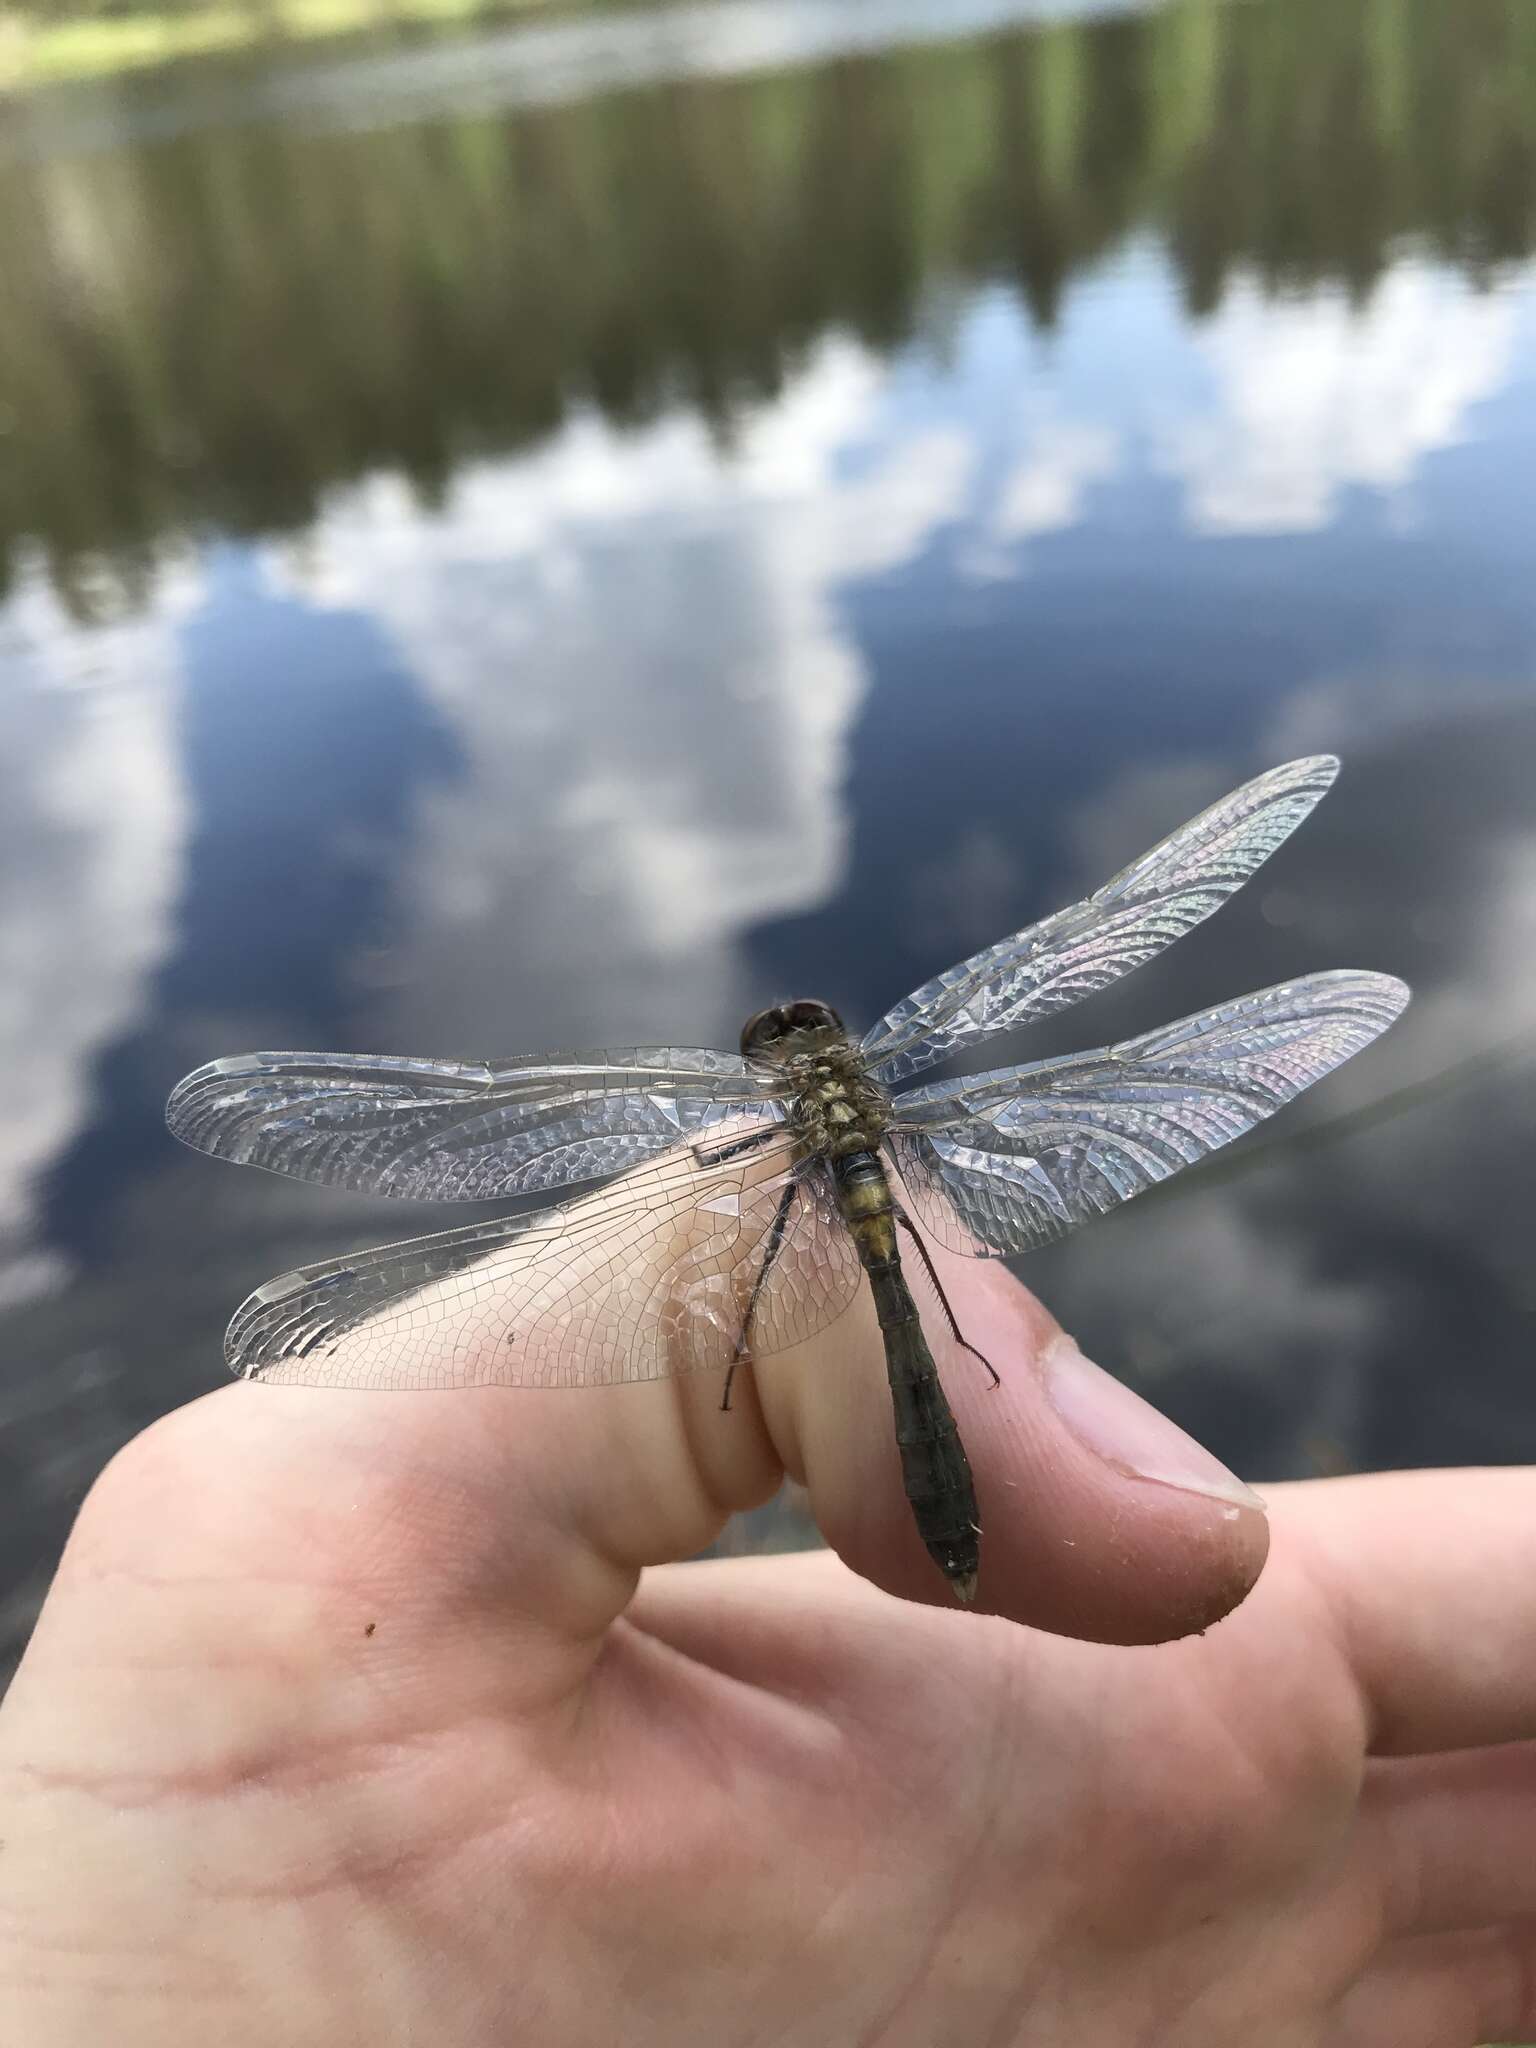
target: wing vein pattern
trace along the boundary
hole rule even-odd
[[[240,1376],[292,1383],[399,1389],[490,1384],[573,1386],[647,1380],[730,1364],[780,1201],[792,1190],[785,1234],[754,1311],[751,1351],[760,1356],[806,1339],[843,1313],[858,1287],[861,1270],[824,1166],[797,1159],[787,1134],[752,1157],[703,1166],[687,1153],[640,1168],[618,1188],[560,1206],[309,1265],[265,1284],[238,1308],[225,1339],[228,1364]]]
[[[897,1098],[897,1117],[886,1142],[920,1220],[950,1249],[982,1256],[1024,1253],[1156,1184],[1238,1137],[1369,1043],[1395,1019],[1409,998],[1404,984],[1382,974],[1328,972],[1260,991],[1106,1048],[916,1089]]]
[[[741,1136],[766,1140],[785,1112],[771,1079],[738,1057],[700,1048],[636,1048],[585,1054],[538,1055],[487,1064],[383,1056],[264,1052],[213,1061],[181,1081],[169,1100],[166,1119],[175,1136],[206,1153],[302,1179],[408,1199],[489,1200],[535,1193],[619,1173],[735,1118]]]
[[[1068,1006],[1131,972],[1215,911],[1301,823],[1332,784],[1340,764],[1331,756],[1317,756],[1291,762],[1259,776],[1211,807],[1123,870],[1091,897],[978,953],[925,984],[890,1010],[864,1038],[861,1048],[875,1078],[889,1088],[963,1047]]]
[[[802,1341],[834,1322],[858,1292],[862,1272],[811,1108],[829,1067],[682,1047],[635,1047],[477,1062],[306,1052],[262,1052],[212,1061],[179,1083],[166,1108],[173,1135],[208,1154],[306,1180],[407,1199],[489,1201],[627,1178],[562,1204],[306,1266],[263,1285],[237,1311],[225,1340],[229,1365],[243,1377],[385,1389],[508,1383],[557,1387],[649,1380],[732,1363],[757,1282],[750,1350],[760,1356]],[[1266,989],[1102,1049],[915,1088],[901,1085],[948,1055],[1067,1006],[1128,974],[1214,912],[1293,831],[1331,785],[1339,763],[1317,755],[1260,775],[1175,832],[1085,900],[974,955],[895,1004],[858,1047],[864,1068],[892,1097],[884,1142],[914,1213],[945,1246],[980,1257],[1025,1252],[1134,1196],[1238,1137],[1375,1038],[1403,1009],[1408,990],[1383,974],[1329,972]]]

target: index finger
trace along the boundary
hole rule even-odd
[[[1536,1471],[1526,1467],[1380,1474],[1308,1483],[1301,1489],[1278,1488],[1275,1499],[1278,1529],[1333,1611],[1370,1721],[1369,1748],[1378,1755],[1411,1755],[1536,1738]]]

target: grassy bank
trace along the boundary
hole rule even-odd
[[[0,91],[18,92],[42,84],[149,67],[185,58],[272,43],[299,42],[372,30],[395,24],[429,24],[485,16],[510,16],[571,6],[571,0],[261,0],[259,5],[232,4],[232,0],[209,0],[207,5],[162,9],[155,6],[58,18],[10,10],[0,11]]]

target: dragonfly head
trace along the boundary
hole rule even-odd
[[[741,1051],[744,1057],[775,1059],[803,1049],[807,1041],[829,1034],[844,1036],[844,1026],[837,1012],[824,1002],[807,999],[799,999],[762,1010],[747,1020],[741,1035]]]

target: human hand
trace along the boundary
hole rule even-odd
[[[1404,1475],[1279,1489],[1269,1567],[1263,1513],[1173,1427],[1078,1361],[1033,1301],[999,1268],[940,1260],[951,1299],[1005,1379],[997,1393],[964,1361],[948,1375],[987,1521],[979,1612],[959,1612],[919,1544],[900,1492],[877,1336],[861,1304],[814,1344],[772,1361],[721,1415],[715,1379],[566,1393],[489,1389],[406,1396],[230,1386],[159,1423],[115,1460],[88,1500],[0,1722],[0,2039],[30,2048],[302,2048],[575,2048],[575,2044],[1079,2048],[1448,2048],[1536,2029],[1536,1481],[1529,1472]],[[785,1467],[805,1478],[834,1555],[642,1567],[700,1549],[729,1510],[767,1497]]]

